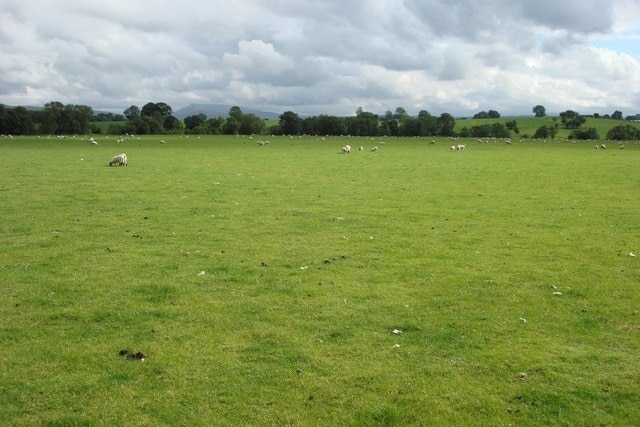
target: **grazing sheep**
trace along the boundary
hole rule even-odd
[[[113,157],[109,163],[109,166],[115,165],[122,166],[127,166],[127,160],[128,162],[127,156],[124,152]]]
[[[363,146],[359,146],[358,151],[363,151],[364,147],[363,149]]]
[[[374,146],[371,150],[373,152],[375,152],[379,150],[378,146]]]
[[[455,146],[456,150],[456,151],[460,151],[465,149],[466,147],[466,145],[464,144],[459,144]]]
[[[348,154],[349,152],[350,154],[351,149],[350,145],[344,145],[346,146],[342,147],[342,153]]]
[[[606,149],[607,148],[605,144],[601,144],[600,147],[602,149]]]
[[[452,151],[456,151],[456,149],[457,149],[455,145],[451,145],[453,146],[450,146],[450,150]]]
[[[93,137],[90,137],[87,141],[88,143],[92,145],[96,145],[97,146],[98,144]]]
[[[596,144],[595,147],[595,149],[599,149],[600,148],[599,145]]]

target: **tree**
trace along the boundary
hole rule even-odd
[[[302,121],[299,116],[295,113],[291,111],[284,111],[279,117],[279,123],[282,134],[287,135],[300,135],[302,131],[303,126]]]
[[[489,116],[487,112],[485,111],[481,111],[477,113],[472,117],[475,119],[484,119],[489,118]]]
[[[136,106],[132,104],[131,106],[124,110],[123,113],[127,120],[132,120],[135,118],[140,117],[141,111],[140,113],[140,109]]]
[[[346,133],[355,136],[373,136],[378,135],[379,117],[375,114],[370,112],[366,112],[359,108],[356,117],[348,117],[345,119]]]
[[[345,124],[341,119],[335,116],[325,115],[320,115],[317,119],[317,133],[321,135],[332,135],[336,136],[340,135],[344,135],[347,133]]]
[[[569,135],[569,139],[588,140],[595,139],[599,139],[599,136],[597,132],[596,128],[591,127],[586,129],[576,129]]]
[[[185,125],[185,129],[192,130],[197,127],[203,125],[207,120],[207,116],[203,113],[201,113],[197,115],[188,116],[183,119]]]
[[[266,126],[264,120],[257,116],[253,114],[249,113],[242,116],[239,133],[246,135],[259,134],[263,134]]]
[[[505,125],[507,129],[512,131],[516,133],[517,134],[519,134],[519,130],[517,124],[515,120],[511,120],[506,122]]]
[[[561,121],[565,126],[566,128],[571,129],[576,129],[580,127],[580,126],[586,122],[586,118],[578,113],[572,110],[567,110],[567,111],[560,113]]]
[[[487,114],[488,114],[488,118],[500,118],[500,113],[498,111],[494,110],[489,110]]]
[[[232,106],[229,111],[228,116],[223,127],[223,133],[228,134],[235,135],[240,133],[240,128],[242,124],[242,118],[243,114],[239,106]]]
[[[24,107],[19,106],[12,109],[7,112],[4,125],[7,133],[19,135],[29,135],[35,133],[35,126],[29,113]]]
[[[419,136],[429,136],[438,135],[441,130],[437,118],[433,116],[426,110],[421,110],[418,114],[418,120],[420,125]]]
[[[166,131],[170,131],[174,133],[181,133],[181,132],[184,128],[184,123],[172,115],[169,115],[169,116],[165,118],[163,125],[163,126]]]
[[[454,135],[455,122],[455,118],[451,114],[447,113],[442,113],[438,119],[438,125],[440,129],[440,135],[446,136],[450,136]]]
[[[544,106],[540,105],[537,105],[533,107],[533,110],[532,110],[536,118],[537,117],[545,117],[546,115],[546,110]]]
[[[534,138],[539,139],[554,138],[557,132],[557,130],[555,126],[551,126],[543,125],[537,129],[533,137]]]
[[[610,129],[607,133],[606,138],[610,140],[635,140],[640,139],[640,129],[634,126],[628,125],[622,125],[620,126],[616,126]]]
[[[617,120],[621,120],[623,119],[623,115],[621,111],[616,110],[611,116],[611,119]]]
[[[58,134],[62,133],[62,118],[64,106],[61,102],[55,101],[45,104],[43,109],[40,113],[40,133]]]
[[[402,121],[408,117],[408,115],[406,111],[403,107],[397,107],[393,116],[393,118],[401,122]]]

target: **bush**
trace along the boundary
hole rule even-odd
[[[611,140],[627,140],[640,139],[640,129],[636,127],[629,125],[620,125],[612,128],[608,131],[606,137]]]
[[[593,128],[581,129],[576,129],[569,135],[569,139],[584,140],[600,139],[596,129],[592,127]]]
[[[539,139],[554,138],[557,132],[557,130],[555,126],[549,126],[546,125],[539,127],[536,131],[533,137]]]

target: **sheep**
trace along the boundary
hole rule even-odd
[[[378,146],[374,146],[371,150],[373,152],[375,152],[379,150]]]
[[[364,150],[363,146],[359,146],[358,151],[363,151]]]
[[[346,145],[342,147],[342,153],[346,154],[350,153],[351,149],[350,145]]]
[[[607,148],[605,144],[601,144],[600,147],[602,149],[606,149]]]
[[[124,152],[113,157],[109,163],[109,166],[115,165],[122,166],[127,166],[127,160],[128,162],[127,156]]]
[[[460,151],[465,149],[466,147],[466,145],[464,144],[459,144],[454,147],[456,147],[456,151]]]
[[[457,149],[455,145],[451,145],[453,146],[450,146],[450,151],[456,151],[456,149]]]
[[[90,137],[87,141],[88,143],[92,145],[96,145],[97,146],[98,144],[93,137]]]

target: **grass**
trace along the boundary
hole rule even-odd
[[[465,152],[449,153],[446,140],[430,145],[419,139],[391,140],[378,151],[337,155],[344,143],[368,148],[378,140],[333,138],[293,140],[275,137],[263,148],[248,138],[163,136],[165,146],[152,136],[120,144],[101,139],[97,148],[78,140],[28,139],[0,140],[5,166],[0,173],[0,282],[0,425],[132,424],[137,425],[398,425],[417,424],[634,425],[640,421],[639,320],[639,258],[640,227],[637,223],[640,146],[629,144],[622,150],[594,150],[589,143],[469,144]],[[123,347],[147,354],[144,364],[118,356]],[[129,167],[107,167],[111,156],[125,150]]]

